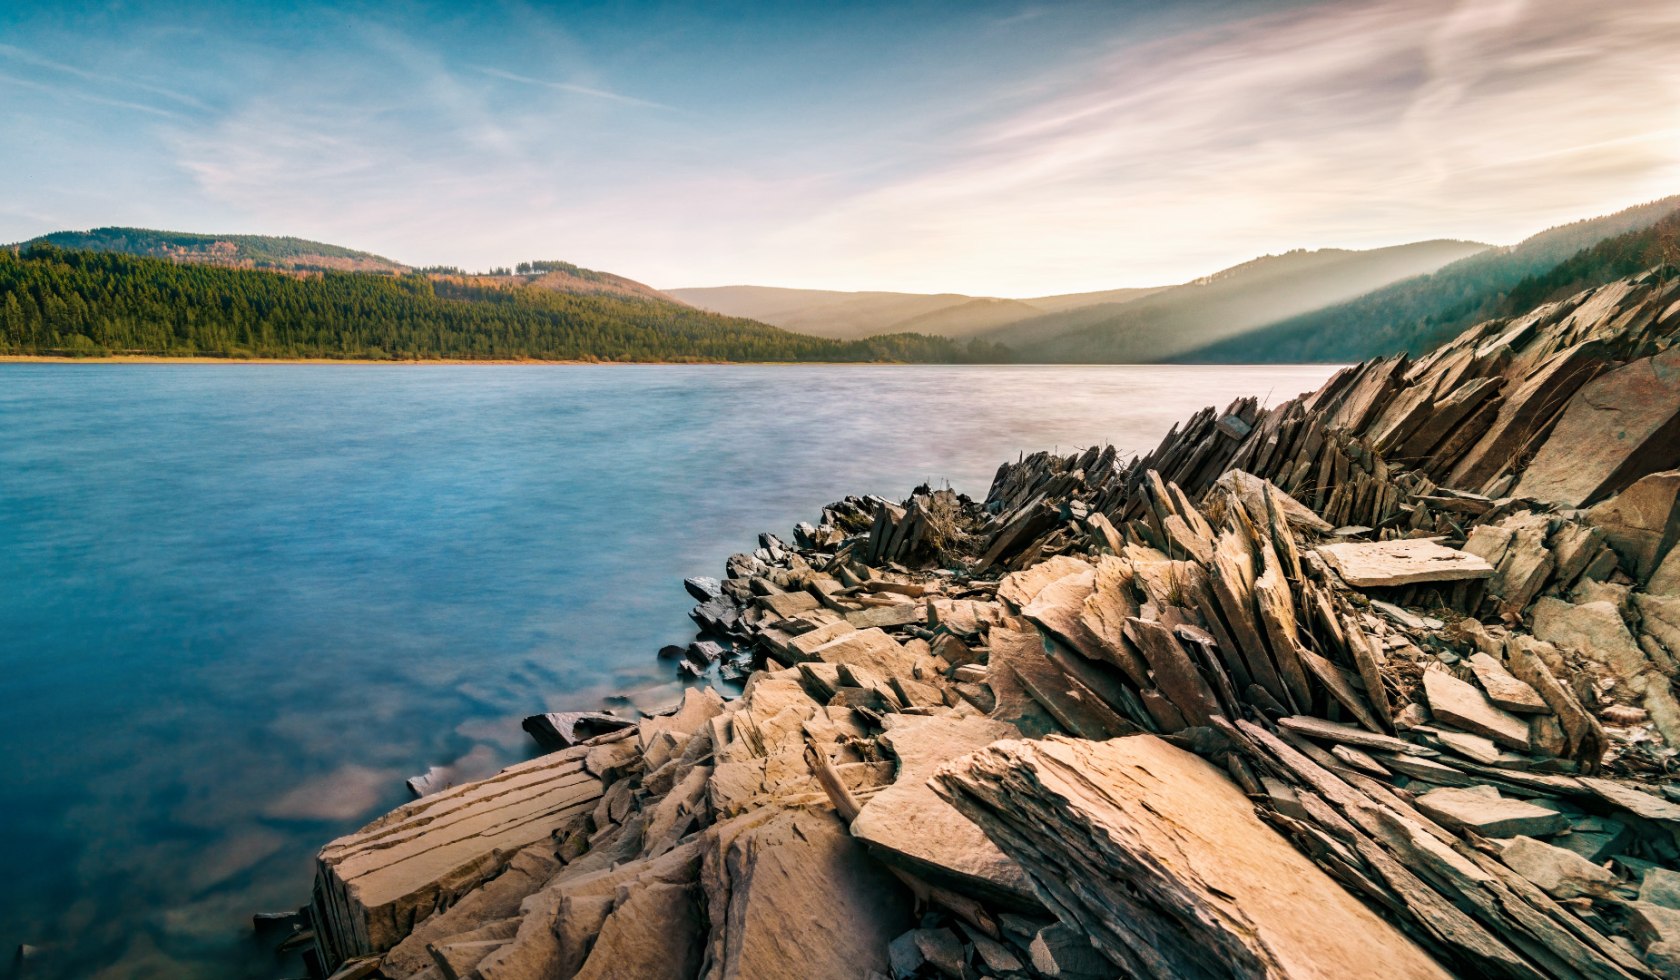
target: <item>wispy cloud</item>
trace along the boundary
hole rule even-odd
[[[607,100],[622,104],[648,108],[676,111],[674,107],[661,103],[633,97],[603,89],[570,83],[548,81],[519,74],[496,68],[480,66],[478,70],[486,75],[505,80],[569,93]]]
[[[0,73],[0,82],[52,95],[65,97],[88,103],[134,111],[167,118],[173,118],[178,114],[157,107],[141,103],[105,97],[66,86],[50,84]]]
[[[1366,247],[1440,236],[1508,242],[1548,225],[1680,191],[1680,9],[1670,0],[1626,0],[1598,7],[1571,0],[1400,0],[1304,4],[970,5],[958,13],[834,9],[820,16],[768,8],[735,18],[661,8],[636,17],[508,2],[499,21],[437,7],[401,23],[319,6],[283,30],[249,7],[158,24],[148,17],[83,38],[56,27],[11,34],[0,48],[0,168],[28,177],[0,194],[0,217],[72,225],[121,221],[307,234],[415,261],[484,266],[535,256],[562,257],[670,286],[732,282],[1031,295],[1188,279],[1265,252],[1303,246]],[[133,111],[133,117],[86,110],[67,100]]]
[[[20,64],[69,76],[86,81],[109,84],[155,95],[185,106],[200,110],[208,108],[204,102],[187,94],[140,80],[91,71],[50,59],[12,45],[0,44],[0,57]],[[132,106],[137,104],[118,102],[120,104]]]

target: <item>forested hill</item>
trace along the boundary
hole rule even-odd
[[[1353,362],[1402,351],[1421,355],[1483,320],[1526,312],[1537,304],[1600,285],[1659,264],[1676,262],[1675,235],[1680,223],[1680,195],[1601,217],[1552,228],[1509,248],[1493,249],[1448,265],[1435,272],[1398,282],[1350,301],[1298,316],[1171,358],[1191,363],[1308,362]]]
[[[0,353],[96,355],[114,353],[275,358],[414,359],[517,359],[639,361],[985,361],[1009,359],[1006,348],[903,333],[844,342],[795,334],[754,321],[717,315],[659,299],[605,294],[577,294],[524,286],[481,284],[421,276],[328,272],[300,275],[172,261],[113,252],[63,250],[48,244],[0,251]]]
[[[168,259],[172,261],[254,268],[317,271],[326,269],[396,274],[407,272],[410,267],[373,253],[294,237],[190,233],[128,227],[103,227],[84,231],[59,231],[22,243],[22,249],[43,243],[66,249],[102,251]]]

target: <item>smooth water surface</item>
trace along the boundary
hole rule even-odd
[[[294,908],[305,901],[318,845],[408,798],[403,779],[450,762],[465,776],[482,774],[531,752],[517,721],[528,712],[593,706],[612,692],[652,705],[673,699],[672,676],[654,650],[692,637],[682,576],[721,573],[724,557],[852,492],[900,498],[924,480],[982,497],[999,463],[1022,452],[1105,443],[1144,451],[1194,409],[1252,393],[1275,402],[1318,386],[1331,367],[612,367],[0,364],[0,753],[8,773],[0,783],[0,950],[41,946],[26,976],[271,977],[299,970],[250,937],[250,912]]]

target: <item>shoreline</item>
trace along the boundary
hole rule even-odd
[[[1414,363],[1401,356],[1342,369],[1317,391],[1266,409],[1253,397],[1196,413],[1140,458],[1101,448],[1006,461],[983,502],[923,487],[901,503],[854,496],[728,560],[724,579],[689,578],[698,639],[660,652],[689,686],[677,708],[655,713],[584,710],[530,716],[523,726],[549,754],[417,799],[322,849],[307,920],[318,965],[338,977],[622,975],[849,975],[1042,976],[1375,973],[1407,978],[1674,975],[1680,894],[1680,704],[1672,684],[1680,655],[1680,357],[1676,283],[1634,276],[1523,319],[1483,323]],[[1600,310],[1596,325],[1574,323],[1577,309]]]
[[[1104,363],[1062,362],[978,362],[974,363],[883,361],[753,361],[679,360],[645,361],[513,359],[437,359],[385,360],[341,358],[233,358],[204,356],[116,355],[94,357],[0,354],[0,364],[128,364],[358,366],[403,368],[432,366],[629,367],[639,366],[698,367],[754,366],[759,367],[919,367],[976,368],[999,367],[1022,368],[1092,368],[1168,367],[1216,370],[1235,367],[1293,367],[1342,366],[1340,362],[1239,362],[1221,363],[1143,362]]]

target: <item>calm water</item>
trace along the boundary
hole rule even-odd
[[[593,706],[608,693],[627,692],[643,705],[669,701],[674,689],[654,650],[690,638],[682,576],[720,573],[723,559],[765,529],[782,532],[848,492],[902,496],[920,481],[944,481],[979,497],[1001,461],[1020,452],[1107,442],[1142,451],[1195,408],[1250,393],[1280,400],[1320,384],[1329,367],[402,367],[0,364],[0,786],[0,951],[26,942],[45,948],[26,976],[274,977],[282,963],[249,936],[249,913],[295,907],[306,898],[314,849],[407,797],[402,780],[437,764],[479,775],[529,752],[518,718],[533,711]]]

